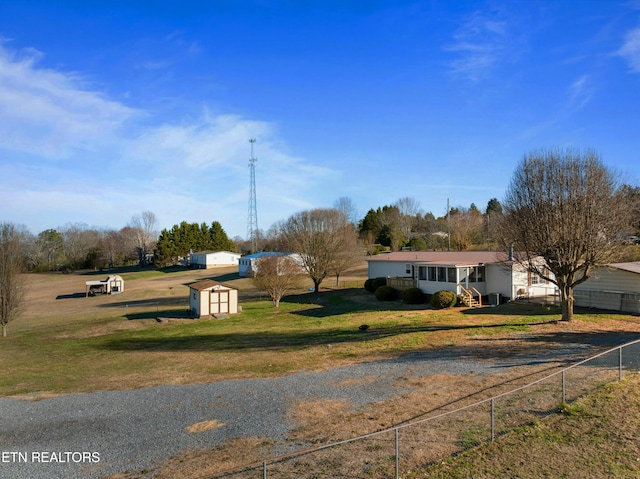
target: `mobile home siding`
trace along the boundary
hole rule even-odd
[[[640,274],[605,266],[597,269],[588,280],[574,288],[575,303],[577,306],[634,313],[640,315]]]

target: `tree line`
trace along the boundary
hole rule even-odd
[[[571,150],[542,150],[526,155],[515,171],[502,205],[496,198],[490,200],[482,213],[475,205],[449,209],[445,216],[437,218],[431,213],[424,213],[415,199],[406,196],[393,204],[369,210],[363,219],[357,221],[357,211],[349,197],[339,198],[332,208],[303,211],[275,224],[259,238],[261,251],[286,251],[298,254],[317,292],[326,276],[333,275],[337,278],[365,253],[375,254],[384,249],[396,251],[406,248],[413,250],[464,249],[481,246],[485,249],[504,248],[513,244],[522,254],[514,259],[528,269],[558,286],[563,304],[563,319],[571,319],[573,312],[573,288],[589,278],[595,266],[619,257],[621,245],[629,238],[640,236],[640,188],[621,183],[593,151],[579,152]],[[35,236],[16,226],[4,223],[0,243],[5,264],[0,265],[0,324],[13,313],[8,304],[16,297],[11,288],[16,271],[50,269],[62,264],[72,267],[111,267],[133,262],[144,264],[154,253],[160,265],[176,264],[192,250],[232,250],[250,253],[246,246],[250,239],[230,241],[219,222],[213,221],[211,225],[183,222],[157,235],[155,231],[157,220],[152,211],[133,216],[130,224],[119,230],[100,231],[80,225],[68,225],[57,230],[46,230]],[[543,258],[543,263],[536,263],[533,258]]]

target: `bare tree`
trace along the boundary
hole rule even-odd
[[[481,213],[476,209],[469,208],[469,209],[460,207],[456,209],[455,213],[450,216],[450,230],[451,238],[457,250],[461,251],[468,249],[471,244],[478,241],[482,237],[485,222]]]
[[[336,253],[330,267],[330,272],[336,277],[336,286],[338,286],[340,275],[351,268],[362,263],[365,253],[365,247],[359,239],[353,224],[349,223],[345,227],[340,233],[342,234],[342,239],[340,242],[340,247]]]
[[[101,237],[99,233],[94,229],[89,229],[87,225],[80,223],[73,224],[69,223],[61,229],[61,233],[63,240],[63,251],[65,256],[71,267],[76,268],[84,266],[87,262],[88,256],[91,250],[97,248]]]
[[[515,247],[514,260],[527,270],[557,285],[559,290],[562,303],[562,319],[568,321],[573,319],[574,299],[573,292],[575,287],[589,278],[594,267],[606,262],[620,241],[620,233],[627,230],[629,218],[628,209],[621,195],[617,194],[619,184],[613,173],[603,165],[598,155],[592,151],[557,150],[544,150],[526,155],[516,169],[505,196],[503,219],[501,223],[501,237],[504,244],[513,243]]]
[[[419,202],[414,197],[402,197],[393,205],[397,207],[400,214],[398,220],[400,229],[405,238],[409,238],[414,224],[418,215],[421,211]]]
[[[348,222],[355,226],[358,224],[359,218],[358,210],[353,201],[350,197],[339,197],[334,203],[334,208],[338,210],[344,214]]]
[[[129,226],[135,230],[136,234],[135,238],[136,242],[136,246],[138,253],[138,257],[140,265],[144,264],[147,256],[154,248],[157,236],[157,217],[152,211],[144,211],[143,213],[135,215],[132,218]]]
[[[0,324],[2,328],[2,337],[6,337],[8,323],[16,319],[21,312],[24,304],[25,285],[21,274],[23,267],[22,245],[20,239],[20,234],[14,225],[7,223],[0,223]]]
[[[305,275],[301,265],[289,256],[277,254],[260,257],[257,261],[256,266],[256,272],[253,281],[257,287],[266,291],[272,299],[274,307],[278,308],[281,299],[286,293],[300,284]]]
[[[343,246],[345,230],[350,226],[344,214],[336,209],[315,209],[296,213],[281,225],[284,243],[288,251],[298,253],[301,257],[305,268],[314,283],[314,290],[318,293],[320,285],[326,276],[331,273],[331,268]]]

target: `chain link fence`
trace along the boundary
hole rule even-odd
[[[562,406],[606,384],[623,378],[625,374],[635,373],[640,370],[640,339],[609,350],[560,370],[528,384],[496,396],[447,412],[407,424],[366,435],[265,460],[214,475],[209,478],[258,479],[305,479],[366,478],[378,479],[399,478],[407,476],[421,467],[493,440],[519,427],[530,424],[559,411]]]

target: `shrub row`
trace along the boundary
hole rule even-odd
[[[386,286],[386,278],[384,277],[377,277],[379,278],[375,278],[367,279],[364,284],[364,288],[369,292],[374,293],[378,288],[382,286]]]

